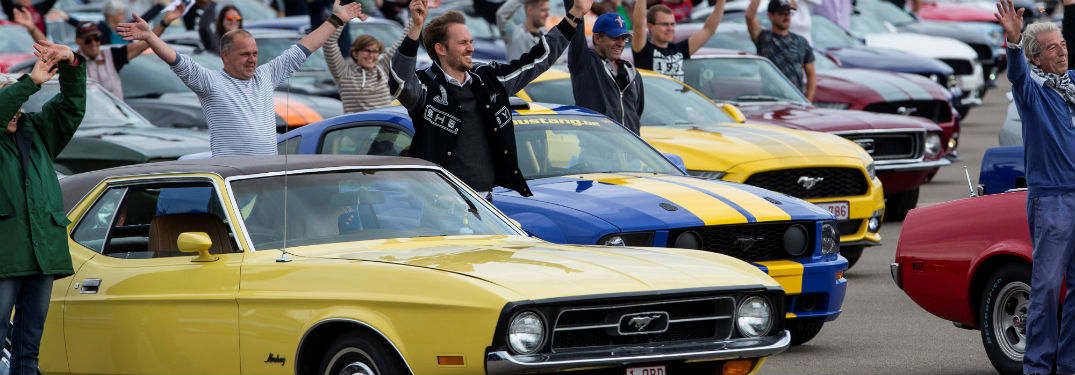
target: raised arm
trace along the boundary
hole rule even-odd
[[[426,0],[411,0],[409,7],[411,18],[411,28],[396,53],[392,56],[390,68],[389,89],[392,96],[399,100],[402,105],[410,110],[416,109],[423,101],[426,93],[423,86],[418,79],[415,71],[416,59],[419,43],[418,39],[421,33],[425,18],[428,14]]]
[[[219,38],[214,31],[213,27],[216,16],[217,3],[214,1],[208,5],[199,18],[198,29],[198,34],[203,46],[205,50],[218,54],[220,53],[219,42]]]
[[[540,41],[527,52],[523,54],[517,59],[505,64],[494,63],[492,65],[499,80],[507,92],[513,94],[522,89],[550,67],[562,54],[577,31],[577,26],[566,17],[546,34],[541,37]],[[576,0],[568,13],[580,18],[588,12],[594,0]]]
[[[692,35],[689,39],[689,53],[692,55],[703,46],[707,43],[710,38],[714,35],[722,19],[722,16],[724,12],[725,0],[717,0],[717,3],[714,5],[712,13],[707,18],[702,29]]]
[[[330,72],[337,84],[341,83],[343,79],[348,75],[350,68],[341,52],[338,41],[345,27],[339,27],[330,37],[324,45],[324,54],[326,62]]]
[[[60,75],[60,93],[44,104],[36,116],[41,116],[43,120],[39,122],[41,127],[36,131],[52,158],[56,158],[70,140],[76,130],[81,123],[85,112],[86,100],[86,84],[85,59],[76,57],[69,47],[40,40],[35,46],[36,54],[39,58],[31,73],[31,77],[39,84],[55,74],[55,71],[50,71],[47,76],[34,77],[34,71],[40,71],[43,66],[46,70],[55,64]]]
[[[34,41],[47,40],[47,37],[36,26],[33,21],[32,17],[28,11],[24,9],[17,8],[13,9],[14,15],[14,21],[26,29]]]
[[[153,28],[153,33],[158,36],[162,35],[166,28],[175,20],[181,17],[185,8],[185,4],[182,3],[171,11],[165,13],[162,18],[161,22]],[[144,40],[138,40],[127,45],[127,60],[129,61],[141,55],[149,46],[148,42]]]
[[[341,6],[339,0],[335,0],[333,5],[332,16],[313,31],[312,31],[298,42],[312,52],[322,47],[327,40],[336,30],[336,26],[332,24],[331,17],[336,16],[341,22],[340,27],[356,17],[365,21],[366,16],[361,9],[361,4],[358,2],[354,2]]]
[[[136,14],[133,14],[134,22],[126,23],[120,23],[117,27],[117,33],[129,41],[140,40],[147,42],[149,46],[156,54],[162,60],[171,65],[176,61],[177,57],[176,51],[166,43],[161,40],[158,35],[151,31],[146,21]]]
[[[760,0],[751,0],[744,14],[744,15],[749,35],[750,33],[751,40],[756,42],[757,38],[761,31],[761,27],[757,17],[757,12],[760,5]]]
[[[513,35],[514,30],[510,30],[508,27],[513,14],[524,4],[522,0],[506,0],[498,9],[496,13],[496,18],[497,26],[505,43],[511,43],[511,38]]]
[[[646,26],[648,22],[646,18],[646,13],[648,8],[646,0],[636,0],[633,10],[632,17],[632,29],[633,33],[632,38],[633,42],[631,43],[633,52],[638,53],[642,51],[646,44]]]

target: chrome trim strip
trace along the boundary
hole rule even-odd
[[[382,337],[387,342],[403,361],[409,373],[414,374],[413,370],[396,345],[384,335],[381,331],[370,325],[364,322],[352,319],[342,318],[333,318],[320,321],[309,327],[301,338],[294,354],[295,361],[294,362],[295,373],[297,374],[301,373],[299,367],[299,355],[298,350],[302,348],[309,333],[321,325],[332,322],[345,322],[358,324],[368,328]]]
[[[679,344],[658,344],[639,346],[627,346],[615,348],[603,348],[595,350],[553,354],[522,355],[514,356],[505,351],[487,352],[485,365],[486,373],[492,375],[503,375],[537,371],[552,371],[601,366],[619,366],[645,362],[696,360],[712,360],[771,356],[785,351],[790,345],[790,333],[786,330],[776,335],[750,339],[739,339],[708,341]]]
[[[619,330],[619,322],[609,325],[597,325],[578,327],[571,327],[563,329],[559,329],[561,319],[565,313],[580,311],[603,310],[644,307],[709,301],[713,303],[717,303],[721,301],[730,300],[733,305],[732,311],[735,311],[737,302],[733,296],[722,295],[709,297],[677,299],[671,300],[662,300],[650,302],[644,302],[629,304],[614,304],[566,309],[559,311],[553,324],[553,332],[550,336],[549,343],[551,349],[556,350],[557,348],[552,347],[556,337],[556,332],[581,330],[585,329],[604,328],[608,328],[615,327]],[[719,320],[724,315],[720,315],[711,320]],[[734,333],[735,328],[731,327],[729,335]],[[574,350],[574,348],[567,348],[567,350]],[[669,326],[673,323],[670,319]],[[698,319],[696,318],[685,318],[688,319]]]
[[[669,324],[673,324],[680,323],[700,321],[717,320],[731,319],[734,317],[729,315],[727,316],[721,316],[703,317],[669,320]],[[606,324],[604,325],[593,325],[573,327],[563,328],[554,328],[554,332],[559,331],[569,331],[593,329],[608,328],[614,328],[618,327],[618,324]]]
[[[833,132],[829,133],[840,136],[851,135],[869,134],[890,133],[926,133],[926,129],[922,128],[902,128],[898,129],[866,129],[845,131]]]
[[[875,165],[875,170],[879,172],[884,171],[896,171],[900,172],[907,171],[915,171],[931,169],[950,165],[951,161],[942,158],[934,161],[920,161],[909,163],[900,163],[882,164],[878,162]]]

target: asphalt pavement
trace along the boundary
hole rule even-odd
[[[952,323],[927,313],[906,296],[892,281],[888,266],[893,260],[901,228],[901,222],[885,222],[882,228],[883,245],[866,249],[858,264],[846,273],[848,288],[841,315],[834,321],[827,323],[817,337],[804,345],[793,347],[782,354],[769,358],[760,374],[928,374],[933,375],[996,374],[984,351],[979,331],[956,328]],[[987,93],[981,106],[973,108],[961,123],[959,155],[964,161],[942,168],[933,181],[922,187],[918,207],[969,197],[969,192],[962,165],[968,166],[972,182],[976,185],[982,156],[985,150],[998,144],[997,137],[1006,113],[1008,103],[1005,94],[1011,89],[1006,77],[999,77],[1000,85]],[[961,220],[972,226],[973,217],[945,217],[938,220]]]

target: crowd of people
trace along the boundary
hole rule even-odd
[[[675,34],[676,25],[690,20],[694,0],[648,0],[634,3],[621,0],[566,0],[563,19],[549,27],[550,0],[475,0],[475,10],[500,29],[509,62],[474,63],[474,41],[463,14],[451,10],[429,20],[428,0],[304,1],[265,1],[285,14],[308,14],[312,30],[277,58],[259,66],[257,41],[244,29],[241,10],[209,0],[195,0],[166,11],[164,4],[146,0],[105,0],[102,22],[84,22],[52,9],[54,0],[33,4],[28,0],[0,0],[4,12],[34,37],[38,59],[30,73],[15,80],[5,75],[0,78],[0,118],[11,118],[0,143],[0,225],[10,237],[0,264],[0,315],[17,309],[11,374],[33,374],[52,280],[72,273],[63,226],[53,224],[62,201],[52,162],[71,138],[85,111],[87,76],[122,99],[119,71],[149,48],[199,97],[208,127],[213,157],[277,154],[273,93],[318,49],[322,47],[346,114],[382,107],[397,99],[409,112],[415,131],[409,155],[439,164],[487,197],[494,186],[508,187],[527,197],[531,194],[518,165],[509,97],[550,68],[565,50],[576,104],[606,115],[637,134],[646,99],[639,68],[682,79],[684,63],[716,33],[724,12],[725,0],[709,0],[713,8],[700,31],[681,39]],[[750,36],[759,54],[769,59],[811,99],[816,86],[808,21],[795,21],[811,11],[848,28],[852,0],[806,0],[801,7],[792,0],[770,0],[766,9],[771,28],[762,30],[757,13],[761,0],[751,0],[745,15]],[[1075,91],[1063,67],[1044,57],[1054,51],[1051,44],[1040,45],[1021,38],[1032,68],[1029,76],[1019,54],[1009,53],[1009,74],[1019,100],[1034,104],[1043,122],[1069,120]],[[197,30],[205,50],[220,54],[222,70],[206,69],[159,38],[166,26],[180,20],[188,30]],[[390,19],[407,14],[403,35],[389,46],[366,34],[344,42],[348,21],[367,18],[367,11]],[[76,25],[76,49],[47,42],[45,17],[56,17]],[[57,73],[62,91],[37,113],[22,113],[21,104]],[[1028,369],[1050,371],[1037,362],[1052,360],[1031,350],[1042,331],[1056,333],[1055,323],[1029,330]],[[1020,46],[1020,29],[1008,8],[999,9],[1011,46]],[[1027,144],[1074,141],[1075,133],[1066,129],[1063,134],[1042,133],[1041,137],[1027,137]],[[1043,156],[1046,167],[1053,158],[1067,157],[1061,169],[1075,176],[1070,154]],[[416,69],[418,49],[423,46],[433,63],[428,68]],[[1034,301],[1058,302],[1055,288],[1033,294]],[[1027,165],[1032,194],[1039,174]],[[585,16],[597,14],[587,39]],[[1071,265],[1071,240],[1060,255]],[[146,20],[163,12],[161,22],[152,28]],[[1060,205],[1043,201],[1027,210]],[[1063,341],[1061,352],[1071,353],[1071,340]],[[1065,270],[1054,267],[1042,275],[1049,277]],[[1057,221],[1060,216],[1043,212],[1042,217]],[[1043,263],[1062,264],[1055,258],[1043,258]],[[1075,372],[1065,361],[1061,373]],[[1046,26],[1031,25],[1027,30],[1045,30]],[[1064,218],[1070,229],[1072,208]],[[1034,285],[1044,285],[1036,271]],[[1069,298],[1075,288],[1068,277]],[[1030,321],[1048,319],[1033,314]]]

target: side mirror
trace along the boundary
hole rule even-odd
[[[687,170],[685,163],[682,157],[676,154],[667,153],[663,153],[663,155],[677,167],[681,171],[686,174]]]
[[[198,256],[191,260],[194,262],[210,262],[218,260],[220,258],[210,254],[209,252],[212,242],[208,234],[204,232],[184,232],[179,235],[177,239],[177,244],[179,251],[187,253],[198,253]]]
[[[733,105],[729,103],[723,103],[720,109],[730,116],[738,123],[745,123],[745,116],[738,108]]]

